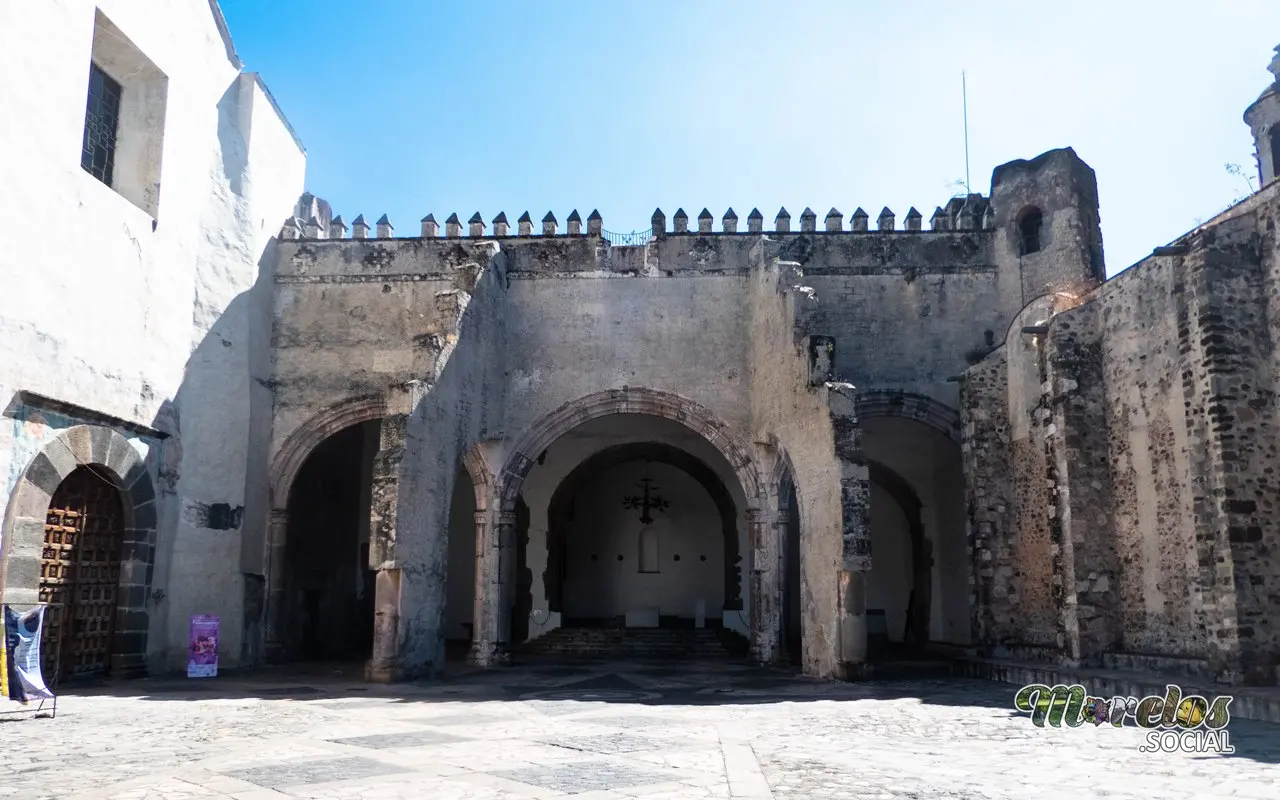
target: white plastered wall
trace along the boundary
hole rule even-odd
[[[724,543],[719,512],[706,490],[685,472],[669,465],[628,462],[603,471],[580,487],[575,498],[575,517],[567,538],[563,613],[572,618],[613,618],[637,611],[658,610],[661,615],[693,619],[700,602],[706,616],[720,617],[724,598]],[[665,510],[650,512],[651,524],[642,523],[640,509],[624,507],[623,498],[642,495],[641,480],[650,477],[653,494],[671,503]],[[646,529],[656,535],[656,564],[640,564],[640,535]],[[654,572],[640,571],[652,566]]]
[[[160,481],[158,538],[153,588],[165,594],[152,605],[148,647],[152,668],[177,668],[184,662],[187,619],[195,612],[222,616],[221,658],[230,667],[240,659],[243,590],[239,566],[242,529],[204,529],[205,510],[217,503],[240,509],[257,502],[256,489],[246,491],[249,432],[265,398],[253,378],[266,376],[269,339],[256,317],[268,306],[257,288],[261,256],[302,189],[306,155],[256,76],[242,73],[210,2],[199,0],[43,0],[38,3],[0,3],[0,154],[0,215],[31,233],[0,250],[0,405],[11,406],[18,391],[26,390],[174,434],[164,444],[167,481]],[[155,69],[140,102],[155,102],[156,73],[164,76],[163,109],[122,106],[121,117],[164,120],[157,191],[151,201],[123,195],[85,172],[79,164],[97,12],[110,20],[113,46],[136,48]],[[0,512],[33,453],[24,425],[0,419]]]

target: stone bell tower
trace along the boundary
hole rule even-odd
[[[1265,186],[1280,175],[1280,46],[1277,46],[1275,57],[1268,68],[1273,76],[1273,82],[1245,112],[1244,119],[1251,129],[1255,142],[1261,186]]]

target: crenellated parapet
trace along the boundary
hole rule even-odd
[[[765,231],[764,216],[756,207],[749,213],[745,230],[740,229],[738,215],[731,207],[722,215],[719,232],[715,230],[715,217],[708,208],[702,208],[693,227],[688,214],[680,207],[672,217],[670,228],[665,213],[657,208],[652,216],[648,237],[681,236],[805,234],[810,235],[847,233],[915,233],[923,231],[923,215],[914,207],[909,208],[900,227],[895,212],[887,207],[880,211],[872,229],[869,214],[860,207],[853,212],[846,227],[844,215],[834,207],[828,211],[819,227],[817,213],[807,206],[800,215],[798,229],[793,229],[791,215],[784,206],[776,213],[771,231]],[[491,231],[479,212],[472,213],[466,224],[466,237],[474,239],[541,238],[560,236],[598,238],[604,237],[603,220],[598,210],[593,210],[585,221],[576,208],[565,217],[566,229],[562,234],[558,218],[550,211],[542,217],[540,233],[536,234],[533,219],[527,210],[519,216],[514,234],[504,211],[493,218]],[[937,207],[929,221],[930,231],[979,231],[992,229],[996,220],[990,201],[979,193],[953,198],[944,206]],[[371,227],[360,214],[349,228],[340,215],[329,219],[313,214],[307,217],[292,216],[284,221],[278,236],[286,240],[333,240],[369,238]],[[455,211],[444,220],[443,237],[449,239],[463,238],[464,223]],[[421,221],[420,238],[440,238],[441,232],[435,216],[429,213]],[[393,224],[384,213],[375,225],[377,239],[395,238]],[[314,201],[307,210],[316,210]]]

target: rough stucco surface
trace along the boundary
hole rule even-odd
[[[253,379],[266,377],[270,284],[259,282],[259,263],[268,253],[279,218],[291,209],[302,186],[304,154],[254,75],[242,73],[231,60],[208,3],[52,0],[28,7],[11,4],[0,6],[0,64],[8,75],[39,74],[40,81],[0,81],[0,140],[21,157],[0,159],[0,182],[22,190],[0,192],[0,209],[8,219],[37,219],[48,234],[31,247],[8,247],[0,255],[1,404],[13,406],[18,391],[32,392],[88,411],[56,413],[30,405],[0,426],[0,507],[4,505],[40,445],[33,417],[54,428],[86,423],[116,428],[145,447],[157,488],[158,535],[150,583],[148,660],[153,670],[171,669],[185,662],[188,615],[216,614],[222,617],[221,659],[232,667],[241,656],[241,546],[253,516],[231,528],[209,518],[209,507],[244,509],[266,500],[262,469],[251,481],[247,463],[265,458],[264,422],[269,426],[269,395]],[[96,7],[167,80],[159,186],[150,185],[153,215],[82,170],[80,160]],[[171,434],[163,440],[127,431],[129,423]],[[116,169],[130,170],[128,148],[124,148]],[[160,115],[151,106],[129,122]]]

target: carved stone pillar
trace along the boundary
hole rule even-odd
[[[377,683],[391,683],[402,679],[404,673],[399,657],[399,637],[401,570],[397,568],[384,568],[377,571],[375,579],[375,612],[373,648],[371,658],[366,670],[366,680]]]
[[[507,662],[510,652],[511,610],[514,597],[515,566],[514,549],[516,516],[514,512],[501,512],[496,518],[487,510],[475,512],[476,538],[475,602],[474,607],[472,661],[476,666],[487,667]]]
[[[404,440],[407,423],[407,415],[390,415],[382,420],[379,448],[374,460],[371,485],[369,567],[373,569],[396,566],[396,531],[399,472],[404,453]]]
[[[488,510],[481,510],[474,513],[476,531],[475,576],[473,626],[473,637],[471,659],[476,666],[487,667],[500,663],[502,657],[503,585],[501,535],[500,524],[495,524],[494,515]]]
[[[287,651],[284,635],[286,624],[285,614],[287,606],[284,583],[285,546],[288,526],[288,512],[284,509],[273,509],[270,514],[266,547],[266,571],[268,578],[268,593],[266,599],[266,623],[264,651],[263,656],[267,663],[278,663],[284,659]]]
[[[747,513],[749,540],[752,548],[751,621],[751,640],[752,654],[757,663],[774,664],[780,659],[783,608],[782,595],[782,542],[775,512],[750,509]]]
[[[375,578],[375,606],[374,637],[371,658],[366,670],[367,680],[384,683],[400,680],[404,673],[400,658],[400,605],[401,571],[396,549],[399,480],[410,419],[423,393],[423,384],[418,381],[390,387],[387,394],[387,414],[381,422],[378,451],[374,458],[371,482],[369,568],[377,571]]]
[[[839,671],[844,678],[854,677],[864,670],[867,654],[866,591],[866,574],[871,568],[870,525],[870,491],[869,472],[861,447],[861,433],[856,414],[852,386],[832,386],[828,397],[835,439],[835,453],[840,462],[842,562],[838,573]]]
[[[516,643],[512,641],[512,616],[515,608],[517,575],[516,564],[517,515],[513,512],[504,512],[499,515],[498,537],[501,578],[499,589],[499,660],[503,663],[509,661],[511,651]]]
[[[866,572],[861,571],[841,570],[839,576],[840,659],[842,676],[846,679],[856,677],[862,670],[867,657],[866,586]]]

